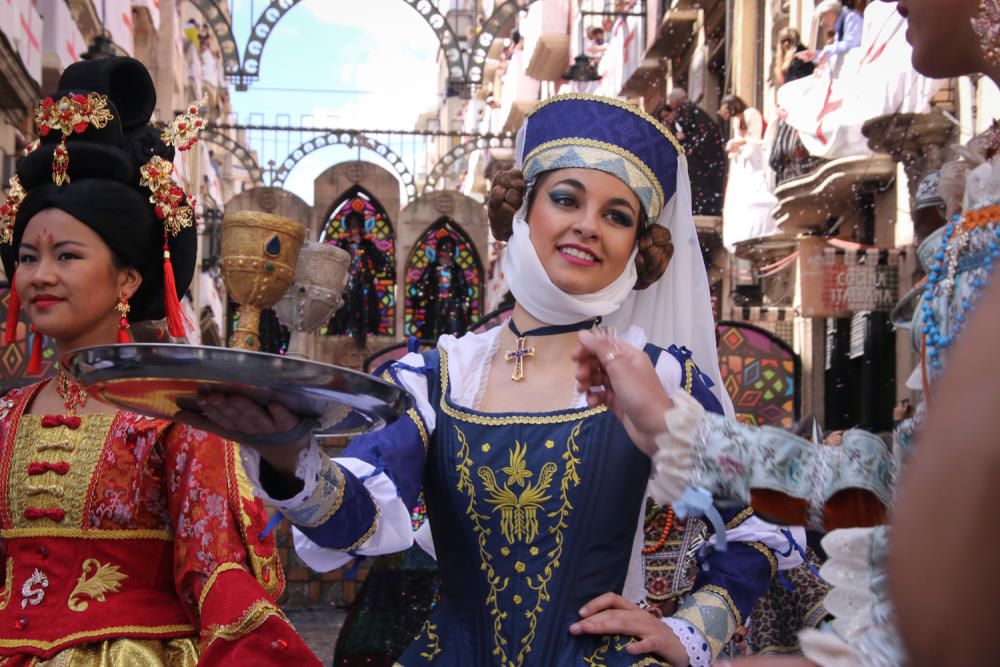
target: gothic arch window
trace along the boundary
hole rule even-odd
[[[443,333],[463,334],[481,316],[483,268],[474,244],[460,226],[446,216],[429,226],[414,246],[406,265],[404,300],[404,334],[433,340]],[[439,257],[439,246],[451,249],[450,258]],[[453,271],[446,266],[455,266]]]
[[[352,253],[351,271],[344,297],[344,305],[321,333],[332,335],[351,335],[360,345],[368,335],[395,336],[395,235],[387,214],[376,198],[360,187],[355,187],[345,193],[333,206],[320,233],[320,241],[337,245]]]

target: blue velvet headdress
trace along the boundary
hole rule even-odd
[[[635,192],[646,212],[650,223],[654,222],[677,188],[678,155],[684,153],[677,141],[667,129],[638,107],[616,99],[582,94],[564,94],[547,99],[529,113],[523,143],[523,173],[529,181],[546,171],[562,168],[585,168],[601,170],[618,177]]]

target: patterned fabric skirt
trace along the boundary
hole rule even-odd
[[[66,649],[46,661],[29,655],[0,658],[0,667],[134,667],[140,665],[161,665],[165,667],[196,667],[199,657],[198,642],[193,638],[180,638],[168,640],[150,640],[123,638],[86,644]]]

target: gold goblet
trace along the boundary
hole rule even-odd
[[[238,211],[225,214],[223,223],[221,248],[223,280],[228,293],[241,307],[239,320],[230,344],[231,348],[256,351],[260,349],[259,326],[261,311],[276,304],[292,284],[298,256],[305,237],[305,228],[301,223],[282,216],[256,211]]]

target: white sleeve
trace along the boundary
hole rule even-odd
[[[297,555],[312,569],[318,572],[330,571],[346,565],[357,555],[378,555],[402,551],[412,546],[414,540],[409,511],[398,495],[396,488],[387,475],[381,473],[365,479],[363,483],[375,502],[379,514],[373,534],[352,553],[325,548],[316,544],[294,527],[292,532]],[[358,459],[338,458],[333,460],[360,479],[374,471],[374,466]]]
[[[332,461],[362,480],[376,505],[378,515],[375,532],[353,553],[364,555],[374,555],[401,551],[412,545],[413,538],[409,511],[399,496],[397,488],[385,472],[363,479],[375,470],[372,465],[359,459],[346,457],[332,457]],[[244,447],[242,459],[244,468],[257,496],[283,514],[301,513],[306,504],[312,502],[336,502],[338,494],[322,494],[315,499],[326,457],[314,439],[310,446],[299,455],[295,476],[303,482],[303,489],[291,498],[280,500],[272,498],[260,485],[260,454],[255,450]],[[306,564],[318,571],[328,571],[342,566],[354,558],[350,553],[319,547],[298,530],[293,530],[296,551]],[[401,367],[396,375],[401,385],[411,393],[415,402],[415,407],[429,434],[433,432],[436,414],[430,404],[428,383],[425,374]],[[417,368],[424,366],[423,356],[412,352],[401,360],[402,364]],[[328,515],[327,507],[314,509],[314,514],[321,516]]]
[[[783,571],[795,568],[804,562],[796,545],[803,549],[806,542],[806,536],[804,528],[799,526],[789,527],[776,525],[763,520],[756,516],[751,516],[733,528],[726,531],[726,538],[728,542],[759,542],[769,549],[774,555],[777,561],[777,570]],[[795,544],[790,541],[789,536],[794,540]],[[709,541],[715,540],[714,534]]]
[[[711,667],[711,649],[701,633],[692,625],[683,619],[672,617],[668,617],[661,620],[677,637],[688,653],[690,667]]]

